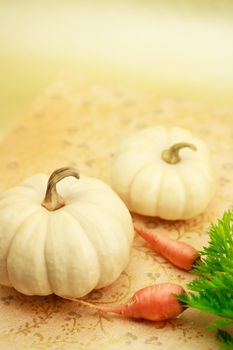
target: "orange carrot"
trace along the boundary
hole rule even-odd
[[[181,314],[184,310],[184,306],[181,302],[177,300],[174,294],[180,295],[185,293],[184,289],[180,286],[176,284],[162,283],[163,284],[149,286],[139,290],[133,296],[125,305],[112,307],[101,307],[102,311],[115,313],[134,318],[140,318],[148,320],[157,321],[167,320],[176,317]]]
[[[186,243],[170,239],[161,235],[155,234],[147,230],[139,228],[134,226],[136,232],[143,238],[152,245],[156,252],[164,257],[173,264],[178,267],[185,270],[191,270],[193,264],[198,258],[198,251],[194,248],[187,244]]]
[[[179,316],[185,309],[184,305],[176,299],[175,295],[181,295],[185,293],[184,289],[180,286],[176,284],[166,283],[161,284],[148,286],[136,292],[132,297],[125,305],[115,306],[99,306],[80,300],[76,300],[80,303],[94,308],[100,310],[104,312],[109,312],[119,314],[127,317],[144,319],[154,321],[158,321],[167,320]]]

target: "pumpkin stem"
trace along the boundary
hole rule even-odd
[[[76,170],[70,167],[63,167],[65,168],[61,168],[54,171],[49,178],[45,197],[41,205],[50,211],[54,211],[64,206],[65,202],[63,198],[57,193],[56,184],[64,178],[69,176],[73,176],[78,179],[79,179],[79,175]]]
[[[164,161],[170,164],[176,164],[181,161],[181,159],[179,153],[180,149],[187,147],[194,151],[198,150],[197,149],[193,144],[184,142],[180,142],[175,144],[168,149],[163,151],[161,156]]]

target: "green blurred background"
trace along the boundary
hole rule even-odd
[[[27,110],[35,97],[51,82],[64,72],[85,76],[97,82],[125,85],[148,91],[153,91],[160,96],[172,96],[204,101],[219,106],[233,106],[233,1],[196,0],[184,1],[173,0],[157,1],[136,1],[131,0],[119,1],[40,1],[0,0],[0,139],[4,136]]]

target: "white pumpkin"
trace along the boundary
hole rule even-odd
[[[144,215],[153,216],[157,216],[167,220],[188,219],[193,217],[203,212],[206,208],[214,193],[215,185],[215,177],[211,164],[208,150],[204,143],[199,139],[195,137],[188,131],[179,127],[175,127],[168,129],[161,126],[155,126],[142,129],[126,139],[121,143],[113,161],[112,174],[112,187],[120,196],[131,211]]]
[[[62,297],[78,298],[85,295],[95,288],[101,288],[114,282],[125,268],[129,260],[130,250],[134,234],[130,213],[124,204],[108,185],[97,179],[78,175],[76,171],[70,168],[62,168],[54,172],[48,180],[48,176],[41,174],[34,175],[15,188],[3,192],[0,196],[0,284],[7,286],[12,286],[17,290],[27,295],[47,295],[54,293]],[[56,188],[56,183],[64,178],[57,186],[58,194]]]

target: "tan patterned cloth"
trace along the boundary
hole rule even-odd
[[[208,209],[204,214],[184,222],[169,222],[154,218],[133,216],[137,224],[173,238],[181,239],[200,249],[208,240],[207,232],[210,222],[215,221],[224,211],[232,205],[233,145],[233,118],[232,111],[221,109],[214,110],[210,107],[203,104],[180,100],[166,99],[158,99],[155,94],[145,95],[126,90],[93,85],[81,79],[65,78],[53,85],[37,102],[31,112],[11,134],[0,144],[0,191],[19,183],[24,178],[37,172],[44,172],[49,174],[56,168],[67,165],[75,166],[84,174],[101,178],[108,182],[113,153],[121,139],[137,129],[147,125],[160,124],[169,126],[176,125],[190,129],[193,133],[206,141],[212,153],[214,165],[218,176],[218,185],[217,192]],[[0,287],[0,350],[48,349],[65,350],[85,349],[96,350],[143,349],[218,350],[214,332],[208,331],[204,328],[213,317],[194,310],[188,310],[177,320],[156,323],[144,321],[135,321],[115,316],[108,317],[78,303],[63,300],[55,296],[43,297],[27,297],[9,288]],[[137,236],[134,242],[131,260],[127,269],[112,286],[91,293],[87,299],[96,303],[109,304],[118,304],[124,302],[138,289],[151,284],[169,281],[185,286],[192,276],[173,267],[162,258],[155,254],[149,245]]]

